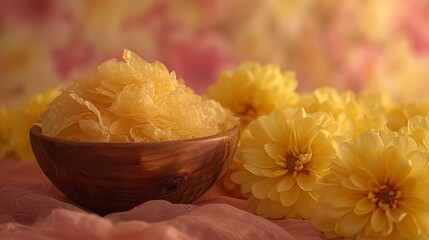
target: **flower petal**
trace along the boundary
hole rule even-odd
[[[282,147],[277,144],[272,144],[268,143],[264,145],[264,149],[265,151],[272,159],[277,160],[283,160],[284,162],[284,156],[286,155],[285,148]]]
[[[352,212],[350,212],[337,222],[335,226],[335,232],[340,235],[346,237],[350,237],[355,236],[358,232],[362,230],[363,228],[367,223],[369,216],[367,215],[357,215]]]
[[[260,200],[256,208],[256,214],[261,215],[265,213],[268,210],[269,206],[269,201],[264,200],[266,199],[261,199],[263,200]]]
[[[352,183],[358,188],[364,190],[368,189],[367,188],[367,185],[368,179],[365,178],[360,175],[355,174],[351,174],[349,178]]]
[[[375,157],[380,149],[382,149],[383,143],[381,139],[376,133],[372,132],[365,132],[361,134],[359,138],[357,138],[357,143],[358,149],[364,149],[365,151],[365,155]]]
[[[402,221],[396,224],[396,226],[401,235],[407,238],[412,239],[418,239],[420,234],[421,234],[421,230],[417,223],[415,218],[411,215],[407,215]]]
[[[373,213],[371,216],[371,222],[370,220],[371,226],[374,232],[380,232],[384,228],[387,223],[387,218],[385,214],[381,209],[377,208]]]
[[[272,188],[270,192],[268,194],[268,198],[275,201],[280,201],[280,197],[281,195],[279,191],[278,191],[276,187]]]
[[[305,117],[295,125],[298,143],[299,152],[303,153],[307,152],[308,147],[309,149],[309,145],[312,141],[312,138],[314,138],[314,132],[313,132],[316,125],[314,119],[310,117]]]
[[[246,164],[261,168],[271,168],[277,166],[277,165],[274,160],[269,157],[262,149],[258,148],[257,148],[242,147],[237,149],[238,153],[238,155],[241,161]]]
[[[407,215],[407,212],[406,212],[400,208],[396,208],[395,210],[391,210],[389,207],[386,211],[386,215],[390,221],[395,222],[399,222],[403,220]]]
[[[291,190],[284,192],[281,193],[281,195],[280,199],[283,206],[288,207],[289,207],[296,203],[297,199],[298,199],[301,192],[301,190],[298,185],[295,184],[292,188]]]
[[[255,182],[263,178],[253,174],[246,170],[243,170],[235,172],[231,175],[231,177],[232,182],[239,184],[240,184],[241,193],[244,194],[251,192],[251,189],[254,183]]]
[[[328,207],[326,210],[326,216],[331,218],[334,219],[339,219],[343,217],[347,214],[351,212],[351,209],[349,207],[341,208],[334,208]]]
[[[345,192],[340,193],[342,194],[337,194],[337,196],[333,199],[332,199],[330,203],[332,207],[338,208],[349,207],[351,210],[361,198],[363,196],[361,196],[357,194]]]
[[[293,174],[286,174],[278,184],[277,187],[277,191],[279,192],[283,192],[291,189],[294,185],[295,181],[292,175]]]
[[[324,148],[331,147],[333,152],[332,144],[331,141],[329,132],[325,130],[319,130],[311,141],[310,146],[311,151],[314,152],[318,152],[322,150]]]
[[[276,140],[281,138],[281,132],[279,127],[275,120],[271,117],[265,116],[261,116],[257,121],[267,137],[270,139]]]
[[[404,189],[404,193],[406,190],[407,192],[409,191],[413,191],[417,185],[417,180],[414,178],[406,178],[405,180],[401,182],[401,184],[397,187],[400,187],[400,189]]]
[[[375,208],[375,204],[368,199],[367,197],[363,197],[358,201],[354,207],[353,212],[359,215],[361,215],[366,214],[370,212]]]
[[[291,212],[289,208],[283,206],[280,201],[269,201],[269,208],[267,214],[270,217],[268,218],[277,219],[284,218]],[[266,201],[268,201],[267,199]]]
[[[298,200],[297,201],[294,206],[296,210],[301,217],[305,219],[311,219],[312,215],[313,216],[316,206],[316,201],[307,193],[301,193]]]
[[[297,178],[297,182],[301,189],[305,191],[311,191],[315,183],[315,179],[314,179],[306,174],[302,173],[300,173]]]
[[[267,176],[278,177],[285,176],[283,175],[287,174],[288,171],[284,169],[276,170],[273,169],[272,174],[270,175],[265,175]]]
[[[385,162],[385,169],[390,169],[390,171],[386,171],[386,179],[384,180],[390,179],[396,181],[400,181],[406,177],[410,172],[412,167],[412,164],[410,160],[406,158],[406,157],[401,149],[397,148],[389,147],[389,148],[384,151],[383,150],[382,158]]]
[[[268,195],[272,188],[273,188],[277,185],[278,181],[278,179],[274,178],[265,178],[254,183],[252,187],[252,192],[256,198],[263,199],[269,198],[268,197]]]
[[[390,221],[386,222],[388,223],[384,228],[381,233],[383,234],[381,235],[385,237],[387,236],[391,234],[392,234],[392,233],[394,229],[394,223]]]

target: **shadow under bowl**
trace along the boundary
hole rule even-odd
[[[173,141],[132,143],[116,142],[81,142],[55,138],[43,135],[40,127],[35,126],[30,129],[30,139],[32,148],[38,163],[45,174],[56,187],[72,200],[80,205],[101,215],[122,211],[126,211],[146,201],[160,199],[169,201],[173,203],[191,203],[207,191],[228,168],[232,160],[240,130],[236,127],[226,132],[212,136],[200,138]]]

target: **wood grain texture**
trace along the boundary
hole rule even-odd
[[[49,137],[42,134],[40,127],[34,126],[30,131],[30,138],[33,151],[42,170],[55,186],[71,199],[82,206],[99,214],[103,215],[114,212],[129,210],[142,203],[150,200],[161,199],[176,203],[190,203],[206,192],[226,170],[230,165],[238,139],[239,129],[235,127],[227,132],[214,136],[202,138],[173,141],[157,142],[129,143],[77,142]]]

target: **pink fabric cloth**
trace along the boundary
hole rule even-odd
[[[150,201],[142,204],[129,211],[115,213],[102,217],[86,210],[75,204],[54,187],[44,175],[36,163],[20,163],[12,159],[1,159],[0,164],[0,239],[34,239],[38,240],[63,239],[77,239],[81,240],[92,239],[284,239],[324,239],[323,235],[319,232],[307,221],[290,219],[270,221],[254,215],[243,210],[244,200],[223,196],[219,188],[215,186],[193,204],[174,204],[161,200]]]

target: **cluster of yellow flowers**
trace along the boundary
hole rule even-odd
[[[9,107],[0,107],[0,158],[9,155],[13,155],[24,161],[34,161],[34,156],[32,151],[28,134],[29,134],[29,130],[37,120],[38,116],[44,111],[48,103],[50,102],[60,94],[60,90],[48,90],[42,93],[37,94],[30,98],[26,103],[21,106]]]
[[[294,218],[311,220],[314,226],[325,233],[327,237],[342,237],[362,239],[429,239],[429,233],[429,132],[429,101],[400,102],[382,94],[367,93],[341,92],[329,87],[320,88],[308,93],[298,94],[295,90],[297,82],[291,72],[281,73],[279,67],[272,65],[263,66],[250,62],[240,65],[237,70],[224,72],[217,83],[210,88],[208,95],[223,104],[241,117],[241,137],[236,152],[235,161],[226,177],[231,179],[226,186],[231,190],[240,190],[243,197],[247,198],[247,210],[267,218]]]

